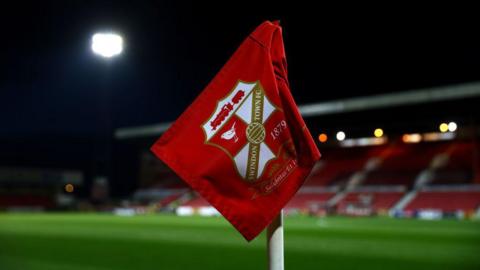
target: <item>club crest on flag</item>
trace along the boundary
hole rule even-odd
[[[262,177],[269,162],[277,157],[282,144],[279,130],[282,126],[281,111],[268,99],[260,82],[250,82],[238,81],[230,93],[217,102],[217,106],[210,117],[202,126],[205,136],[205,143],[217,147],[230,157],[237,172],[241,178],[250,183],[258,182]]]

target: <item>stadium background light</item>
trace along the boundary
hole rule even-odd
[[[404,134],[402,137],[403,142],[406,143],[418,143],[422,141],[422,135],[417,133],[412,133],[414,134]]]
[[[454,122],[450,122],[448,125],[448,130],[451,132],[453,132],[457,130],[457,124]]]
[[[321,143],[325,143],[328,139],[328,137],[325,133],[321,133],[318,138]]]
[[[456,134],[453,132],[441,132],[443,133],[435,132],[432,132],[428,133],[424,133],[422,136],[423,141],[441,141],[452,140],[456,138]]]
[[[66,184],[65,187],[65,191],[68,193],[72,193],[74,190],[74,186],[71,184]]]
[[[385,137],[379,137],[381,138],[373,137],[366,137],[364,138],[346,139],[340,142],[340,146],[343,147],[348,147],[365,146],[380,145],[384,144],[388,142],[388,139]]]
[[[105,58],[111,58],[120,54],[123,52],[123,39],[120,35],[113,33],[97,33],[92,36],[91,43],[91,48],[94,53],[101,56]]]
[[[384,133],[382,129],[380,128],[378,128],[374,130],[374,136],[378,138],[382,137]]]
[[[338,141],[342,141],[345,140],[346,136],[346,135],[343,131],[339,131],[338,133],[337,131],[336,137]]]
[[[441,132],[443,133],[448,131],[449,130],[449,126],[445,123],[441,123],[439,126],[439,128],[440,132]]]

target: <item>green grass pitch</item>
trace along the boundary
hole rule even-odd
[[[0,214],[0,270],[34,270],[39,269],[58,270],[189,269],[249,269],[267,269],[265,238],[264,233],[249,244],[222,218],[182,217],[163,215],[121,217],[104,214]],[[307,217],[287,217],[285,221],[285,269],[409,269],[480,269],[480,223],[473,221],[457,221],[451,220],[435,221],[401,220],[386,218],[349,218],[333,217],[320,219]]]

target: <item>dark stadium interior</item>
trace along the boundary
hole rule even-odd
[[[55,1],[28,4],[12,3],[1,10],[5,37],[1,45],[1,121],[2,159],[13,166],[60,166],[81,168],[91,174],[92,169],[102,171],[105,152],[96,149],[107,143],[114,128],[173,121],[199,93],[238,45],[244,36],[264,19],[280,19],[285,30],[285,41],[289,64],[292,92],[298,104],[302,104],[475,81],[480,79],[476,67],[480,58],[477,38],[472,34],[469,16],[444,21],[440,13],[425,21],[422,10],[409,12],[408,19],[394,12],[381,14],[374,12],[345,12],[341,7],[297,5],[287,8],[269,3],[255,4],[256,12],[250,12],[252,2],[232,7],[226,4],[180,1],[151,1],[135,3],[128,1],[71,1],[67,4]],[[310,125],[311,131],[341,127],[340,123],[360,123],[352,128],[352,132],[362,134],[362,126],[392,125],[392,129],[419,127],[423,128],[444,117],[464,117],[459,121],[471,121],[478,111],[470,99],[438,106],[421,104],[407,109],[401,108],[391,113],[366,112],[320,118]],[[126,37],[126,52],[122,57],[106,63],[89,53],[88,36],[93,31],[102,27],[122,30]],[[92,155],[96,157],[100,164],[92,164]],[[127,189],[119,188],[118,194],[126,194]],[[124,185],[112,185],[113,190]],[[414,121],[407,115],[415,115]]]
[[[0,151],[0,219],[7,220],[9,212],[84,213],[131,210],[138,216],[146,212],[169,216],[165,226],[190,226],[187,221],[169,221],[170,215],[183,215],[181,210],[197,214],[206,209],[206,215],[217,215],[208,202],[194,192],[148,150],[164,131],[125,137],[118,136],[118,130],[137,130],[174,121],[202,91],[249,33],[264,20],[280,20],[283,31],[292,94],[301,111],[307,105],[315,104],[324,109],[336,102],[344,104],[367,100],[365,108],[304,115],[304,119],[322,155],[306,182],[284,209],[285,213],[294,217],[301,216],[298,227],[291,236],[318,240],[312,247],[325,240],[303,235],[301,222],[304,216],[319,218],[307,224],[320,228],[332,217],[332,224],[356,227],[346,217],[395,218],[442,219],[437,228],[441,235],[445,230],[454,234],[444,236],[455,252],[444,267],[452,266],[465,256],[465,264],[457,269],[478,269],[478,220],[480,216],[480,47],[476,9],[458,9],[448,6],[381,7],[358,4],[350,6],[294,1],[285,4],[274,1],[207,2],[203,1],[48,1],[12,1],[0,7]],[[98,31],[113,31],[123,35],[125,48],[120,56],[104,60],[90,51],[91,36]],[[375,254],[368,258],[380,270],[385,259],[395,270],[421,260],[413,269],[440,269],[442,252],[432,252],[426,260],[392,258]],[[394,104],[398,95],[430,91],[425,101],[375,107],[368,104],[377,97],[384,96],[387,104]],[[326,262],[332,269],[353,268],[355,259],[350,258],[352,265],[342,264],[342,260]],[[456,223],[447,223],[457,219],[471,237],[454,235]],[[369,224],[358,222],[375,241],[384,241],[383,234],[373,235]],[[473,93],[455,97],[455,89],[470,85]],[[451,97],[435,99],[431,93],[450,89]],[[413,232],[424,232],[429,225],[411,222]],[[87,221],[66,216],[73,228]],[[0,222],[0,243],[10,235]],[[440,131],[440,123],[454,123],[456,128]],[[399,227],[391,239],[410,232]],[[8,248],[0,248],[0,266],[2,270],[2,253],[9,254]],[[130,229],[141,232],[127,224],[122,232],[127,235]],[[293,261],[311,257],[290,255]],[[337,139],[339,130],[346,134],[346,139]],[[328,141],[320,142],[319,134],[327,135]],[[374,130],[379,128],[383,133],[375,139]],[[426,233],[418,237],[428,242],[430,236]],[[366,262],[364,269],[378,269]],[[192,224],[205,224],[193,217]],[[134,269],[126,264],[117,269]],[[56,219],[52,228],[62,223]],[[86,215],[86,220],[99,218]],[[389,218],[383,226],[391,226]]]

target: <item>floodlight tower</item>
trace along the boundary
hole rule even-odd
[[[98,111],[98,122],[99,122],[96,141],[94,152],[96,153],[94,159],[94,177],[92,182],[91,197],[92,202],[101,203],[105,202],[108,198],[110,178],[114,176],[113,163],[113,132],[114,128],[113,121],[113,104],[112,82],[110,76],[112,62],[113,58],[116,58],[121,55],[124,49],[124,41],[122,36],[113,32],[97,32],[91,36],[91,49],[94,54],[102,59],[102,63],[106,61],[107,65],[105,73],[101,75],[99,101],[100,107]]]

